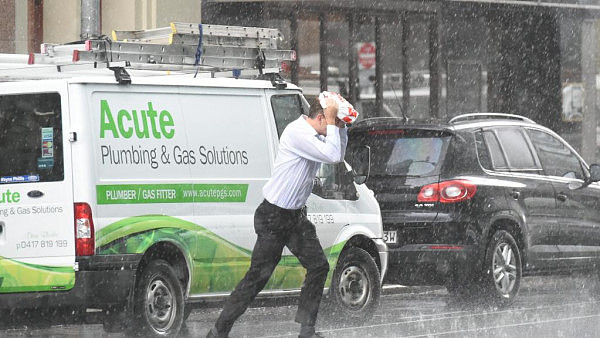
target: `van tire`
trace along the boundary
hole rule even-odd
[[[481,285],[484,296],[490,300],[492,304],[501,307],[509,306],[515,299],[519,292],[522,275],[521,254],[518,246],[512,235],[503,229],[495,232],[487,246],[482,275]]]
[[[342,252],[335,269],[333,273],[331,285],[328,296],[325,300],[325,307],[324,316],[326,321],[335,324],[339,323],[346,324],[360,325],[371,319],[375,311],[379,305],[381,293],[380,276],[379,270],[374,260],[365,250],[355,247],[350,247]]]
[[[132,329],[146,337],[169,337],[176,336],[181,328],[183,321],[185,308],[182,287],[172,267],[164,260],[158,259],[150,262],[143,270],[137,282],[134,298],[134,324]]]

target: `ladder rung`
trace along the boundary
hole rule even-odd
[[[220,36],[203,36],[203,44],[220,45],[247,47],[253,47],[255,48],[259,46],[264,49],[277,49],[277,42],[273,39],[262,38],[258,39],[251,39],[238,37]],[[114,40],[115,42],[126,43],[153,44],[162,45],[184,45],[197,46],[199,41],[199,35],[189,35],[176,33],[166,35],[140,39],[133,38],[129,38]]]
[[[195,55],[197,49],[197,45],[187,45],[183,44],[177,45],[166,45],[124,42],[114,42],[110,44],[104,41],[100,41],[92,45],[92,51],[97,52],[111,50],[115,53],[165,54],[167,55],[172,54],[176,55],[180,54],[185,55]],[[238,57],[251,55],[256,56],[259,48],[235,46],[215,45],[202,43],[202,53],[209,55],[220,55],[225,57],[234,56]],[[275,53],[279,50],[269,49],[260,49],[269,55],[283,56],[292,53],[288,50],[280,50],[286,52],[281,54]]]
[[[160,28],[144,30],[125,31],[113,30],[112,33],[112,39],[116,41],[143,41],[152,40],[158,38],[164,38],[168,41],[169,37],[173,32],[172,27],[164,27]]]
[[[74,50],[83,50],[86,46],[83,44],[67,44],[63,45],[47,43],[42,43],[40,47],[41,53],[50,56],[71,56]]]
[[[265,48],[277,48],[277,41],[281,36],[279,30],[266,28],[252,27],[244,27],[217,25],[203,25],[203,39],[211,39],[213,44],[229,44],[249,46],[256,46],[258,41]],[[180,23],[171,23],[171,27],[167,27],[145,30],[124,31],[114,30],[112,34],[113,41],[132,42],[140,42],[162,44],[180,43],[189,44],[197,44],[199,40],[199,33],[198,24]]]
[[[264,49],[277,49],[277,41],[273,39],[262,38],[258,39],[250,39],[238,37],[220,36],[203,36],[202,43],[212,45],[237,46],[244,47],[251,47],[255,48],[259,46]],[[198,36],[196,35],[173,34],[170,40],[165,43],[170,44],[177,44],[198,45]]]
[[[137,53],[116,53],[114,52],[107,56],[105,53],[80,52],[80,61],[94,61],[101,62],[109,59],[113,61],[129,61],[135,69],[134,64],[163,64],[184,65],[193,66],[195,63],[195,57],[184,55],[143,54]],[[256,57],[228,57],[228,58],[213,56],[202,56],[200,60],[200,65],[221,68],[255,68]],[[281,66],[281,60],[266,58],[265,63],[265,68],[276,68]]]
[[[183,64],[195,64],[195,59],[196,47],[189,45],[160,45],[139,43],[119,42],[114,42],[111,44],[103,40],[98,40],[92,43],[92,52],[79,52],[80,60],[95,61],[103,61],[105,57],[116,59],[127,60],[132,62],[155,63],[178,63],[182,60],[192,60]],[[242,58],[255,60],[258,55],[258,48],[226,46],[203,45],[202,50],[202,57],[205,59],[210,57],[213,63],[216,58]],[[292,60],[293,56],[293,51],[289,50],[278,50],[266,49],[263,50],[266,60]]]
[[[222,25],[215,25],[203,24],[202,27],[203,35],[206,36],[210,35],[219,36],[246,37],[244,38],[266,38],[270,39],[275,38],[280,38],[281,35],[278,29],[255,27],[232,26]],[[198,24],[192,23],[186,23],[172,22],[171,26],[173,33],[190,34],[199,34]]]

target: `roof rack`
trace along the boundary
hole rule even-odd
[[[261,77],[266,74],[279,74],[283,61],[295,61],[296,57],[294,50],[277,50],[277,44],[283,38],[278,29],[250,27],[214,25],[174,22],[168,27],[147,30],[127,31],[113,31],[111,39],[106,37],[73,44],[42,44],[41,53],[22,56],[11,54],[0,55],[0,63],[17,63],[12,72],[24,72],[27,67],[22,66],[26,57],[27,65],[57,65],[55,72],[65,72],[65,66],[80,65],[96,68],[107,68],[125,76],[126,72],[120,68],[146,70],[173,71],[188,73],[200,72],[221,73],[228,70],[232,71],[232,77],[242,77],[246,73],[257,74]],[[268,79],[279,84],[281,78],[274,75],[267,75]],[[0,80],[2,77],[2,70],[0,70]],[[123,65],[115,66],[116,62]]]
[[[496,118],[507,119],[513,119],[535,124],[536,122],[526,117],[518,115],[513,114],[495,113],[469,113],[465,114],[459,115],[449,120],[449,124],[455,123],[460,121],[464,121],[482,119],[492,119]]]

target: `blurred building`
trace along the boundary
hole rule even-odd
[[[171,22],[175,21],[184,22],[201,22],[201,0],[129,0],[125,1],[119,0],[0,0],[0,53],[22,53],[39,52],[39,46],[42,42],[53,43],[65,43],[83,40],[81,35],[87,33],[85,29],[92,24],[96,24],[99,35],[111,36],[112,30],[125,30],[148,29],[167,26]]]
[[[110,35],[111,30],[145,29],[165,26],[172,21],[274,27],[284,32],[281,47],[297,50],[298,60],[284,67],[286,77],[303,88],[309,97],[323,90],[339,91],[358,107],[364,116],[407,116],[413,119],[448,119],[461,113],[490,111],[523,115],[554,129],[580,150],[588,161],[597,161],[596,127],[598,123],[596,97],[596,79],[598,72],[600,0],[383,0],[272,0],[252,1],[230,0],[130,0],[95,0],[99,8],[99,23],[101,34]],[[84,0],[0,0],[4,10],[0,15],[1,52],[32,52],[40,42],[67,42],[82,39],[81,8],[91,2]]]
[[[555,0],[529,1],[491,0],[402,1],[247,1],[203,0],[203,21],[222,24],[242,23],[277,27],[284,31],[286,47],[295,49],[299,56],[298,62],[290,67],[290,79],[302,86],[309,95],[325,89],[342,92],[363,111],[363,116],[407,116],[411,118],[439,118],[445,120],[464,112],[497,112],[524,115],[552,128],[564,136],[590,160],[594,160],[596,151],[595,128],[588,131],[587,143],[583,141],[586,132],[582,125],[598,125],[595,98],[595,80],[598,73],[598,20],[600,13],[600,1]],[[568,96],[570,106],[563,112],[563,93]],[[573,95],[574,89],[585,92],[589,95]],[[585,109],[584,99],[592,100]],[[573,115],[573,106],[581,111]]]

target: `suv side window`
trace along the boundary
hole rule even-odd
[[[490,130],[479,132],[477,132],[475,136],[476,140],[477,150],[479,160],[483,168],[490,170],[508,170],[508,166],[500,145],[494,132]]]
[[[545,171],[546,175],[553,176],[584,179],[582,165],[579,159],[562,141],[550,134],[539,130],[532,129],[528,129],[528,133],[533,144],[537,152],[539,158]]]
[[[496,128],[484,130],[475,134],[479,161],[484,168],[489,170],[506,171],[524,171],[530,173],[538,173],[541,169],[532,151],[530,144],[521,128],[515,127],[510,127],[506,128]]]
[[[507,128],[500,128],[496,129],[496,132],[498,139],[505,154],[511,171],[519,171],[523,170],[527,171],[534,170],[539,170],[540,168],[536,163],[532,150],[523,132],[522,128],[514,127]]]

